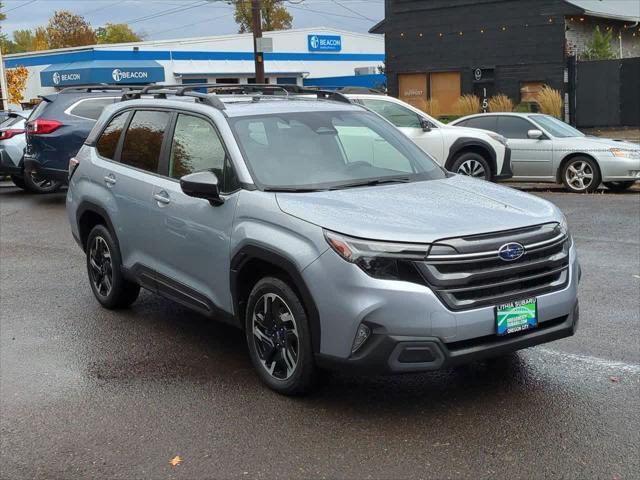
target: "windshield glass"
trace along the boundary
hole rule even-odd
[[[583,133],[567,124],[553,117],[546,115],[537,114],[535,115],[530,115],[529,118],[535,121],[554,137],[562,138],[575,137],[585,137]]]
[[[445,173],[431,158],[391,125],[374,114],[368,112],[339,111],[335,112],[299,112],[230,118],[229,123],[256,182],[266,189],[309,190],[349,187],[372,183],[402,182],[445,178]]]

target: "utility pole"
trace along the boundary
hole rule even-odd
[[[254,52],[255,64],[255,73],[256,83],[261,84],[265,84],[264,58],[264,54],[262,51],[258,52],[258,39],[262,38],[261,17],[261,0],[252,0],[252,16]]]

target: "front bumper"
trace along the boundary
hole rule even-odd
[[[30,157],[24,156],[24,169],[25,173],[29,173],[34,172],[39,176],[66,184],[68,183],[68,171],[50,168],[45,168],[36,160]]]
[[[22,165],[16,165],[12,160],[9,155],[4,149],[0,149],[0,176],[11,175],[17,175],[21,176],[23,172]]]
[[[629,181],[633,180],[640,181],[640,159],[636,159],[624,157],[615,157],[609,154],[605,154],[597,157],[598,164],[602,175],[602,181],[606,182],[611,181]]]
[[[303,271],[304,283],[316,286],[312,292],[319,315],[321,336],[320,349],[316,354],[318,364],[329,368],[334,367],[370,373],[395,373],[433,370],[483,358],[501,355],[508,352],[573,335],[578,321],[577,294],[580,272],[575,246],[571,245],[569,252],[569,278],[565,288],[538,296],[538,328],[498,338],[495,332],[495,313],[493,305],[470,310],[452,311],[445,306],[430,288],[423,285],[399,281],[373,279],[355,266],[344,261],[330,249]],[[358,327],[363,321],[372,329],[372,335],[354,355],[350,352]],[[425,361],[406,361],[407,357],[416,359]]]
[[[505,148],[505,153],[502,168],[499,174],[498,173],[495,177],[496,180],[504,180],[512,178],[513,176],[511,161],[511,150],[507,145]]]

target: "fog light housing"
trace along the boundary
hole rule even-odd
[[[361,323],[358,327],[356,335],[353,344],[351,352],[354,353],[362,346],[369,337],[371,333],[371,329],[365,324]]]

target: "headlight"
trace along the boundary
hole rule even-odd
[[[640,150],[636,150],[621,148],[611,148],[610,151],[615,157],[624,158],[636,159],[640,159]]]
[[[404,279],[410,281],[415,281],[418,274],[411,262],[425,259],[430,245],[373,241],[350,237],[325,230],[324,234],[325,238],[334,251],[340,255],[343,259],[358,266],[372,277],[384,279]]]
[[[487,132],[488,135],[495,140],[505,146],[507,145],[507,139],[503,136],[499,134],[492,132]]]

